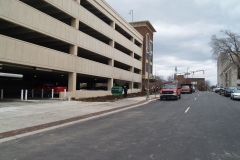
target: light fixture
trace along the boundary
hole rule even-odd
[[[61,76],[63,76],[62,74]]]
[[[52,70],[43,68],[37,68],[36,66],[35,70],[44,71],[48,72],[52,72]]]
[[[24,75],[20,74],[6,73],[0,72],[0,76],[5,77],[9,77],[18,78],[22,78],[23,76]]]
[[[30,69],[35,69],[33,67],[20,65],[11,64],[7,64],[3,63],[5,64],[0,64],[0,66],[4,65],[5,66],[15,67],[19,68]]]

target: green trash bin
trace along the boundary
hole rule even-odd
[[[112,95],[122,95],[123,89],[121,86],[113,86],[111,90]]]

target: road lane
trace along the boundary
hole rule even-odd
[[[87,121],[35,135],[23,138],[0,145],[0,159],[82,159],[86,160],[103,159],[115,160],[126,159],[131,159],[144,160],[148,159],[191,160],[205,160],[209,159],[234,160],[240,158],[240,126],[239,122],[240,108],[239,101],[233,101],[228,97],[224,97],[211,92],[199,92],[201,93],[183,94],[181,99],[177,100],[165,100],[163,101],[157,100],[145,105],[102,117],[97,118]],[[189,108],[187,113],[184,112]]]

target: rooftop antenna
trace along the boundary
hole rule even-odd
[[[177,79],[177,66],[175,66],[175,74],[174,79]]]

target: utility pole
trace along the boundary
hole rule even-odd
[[[129,15],[130,13],[132,16],[132,25],[133,27],[133,9],[129,11]]]
[[[175,68],[175,73],[174,80],[177,80],[177,65]]]
[[[187,67],[187,76],[186,83],[188,83],[188,71],[189,67]]]

